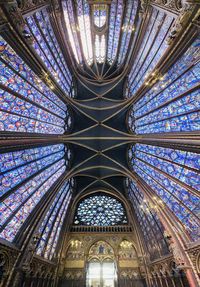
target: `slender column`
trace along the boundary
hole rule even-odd
[[[41,278],[39,278],[41,277],[37,278],[37,282],[36,287],[40,287],[40,282]]]
[[[156,283],[158,287],[161,287],[162,285],[161,286],[159,278],[156,274],[155,279]]]
[[[172,276],[170,276],[170,279],[173,285],[173,287],[176,287],[174,280],[174,277]]]
[[[174,278],[175,286],[178,287],[182,287],[180,283],[180,278],[175,276]]]
[[[160,285],[159,285],[157,280],[157,276],[154,276],[154,284],[156,284],[156,287],[160,287]],[[152,286],[154,287],[154,285]]]
[[[149,277],[149,281],[151,282],[149,282],[151,287],[155,286],[154,285],[154,281],[155,283],[154,279],[154,275],[150,276]],[[156,285],[155,287],[157,287]]]
[[[165,277],[166,282],[166,286],[169,287],[175,287],[173,286],[172,285],[171,279],[168,273]]]
[[[23,145],[23,147],[32,147],[38,145],[42,145],[49,144],[47,145],[53,144],[62,143],[63,141],[61,136],[54,136],[42,135],[44,136],[36,135],[34,136],[30,134],[29,136],[26,132],[26,134],[16,135],[15,133],[11,133],[3,134],[1,132],[0,139],[0,150],[8,151],[9,150],[15,150]]]
[[[200,148],[199,150],[200,144],[200,134],[198,131],[194,134],[193,132],[189,133],[180,132],[178,133],[174,133],[173,135],[170,133],[165,133],[150,135],[152,134],[146,135],[137,135],[133,136],[133,141],[135,137],[136,142],[140,143],[153,145],[175,149],[179,149],[188,151],[193,152],[200,153]]]
[[[163,285],[162,279],[161,275],[158,275],[158,279],[161,287],[166,287],[164,286]]]
[[[157,284],[157,283],[155,279],[155,275],[152,275],[151,282],[150,283],[151,285],[149,286],[153,287],[156,286],[154,287],[158,287]]]
[[[180,280],[179,278],[181,285],[181,287],[185,287],[181,277],[180,275]]]
[[[166,287],[170,287],[168,283],[168,281],[166,276],[167,275],[163,276],[163,278],[165,282]]]

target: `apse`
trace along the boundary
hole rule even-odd
[[[192,0],[27,0],[0,1],[0,286],[5,287],[174,287],[200,287],[200,175],[200,112],[200,2]]]

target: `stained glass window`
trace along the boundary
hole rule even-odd
[[[116,58],[117,54],[118,46],[119,46],[119,42],[121,27],[123,11],[123,0],[113,0],[111,4],[110,11],[109,30],[108,39],[107,58],[109,63],[112,64]]]
[[[44,8],[44,10],[37,12],[33,15],[26,17],[28,27],[34,38],[33,46],[35,50],[42,60],[51,74],[64,91],[70,96],[70,90],[72,82],[72,77],[66,63],[59,45],[56,38],[50,22],[49,13]]]
[[[0,180],[0,195],[3,195],[12,188],[18,185],[22,182],[28,177],[29,177],[58,160],[64,156],[64,150],[62,145],[55,145],[57,146],[52,146],[41,148],[34,149],[30,150],[25,150],[3,154],[0,155],[0,157],[2,160],[1,165],[5,166],[4,167],[4,171],[5,172],[1,171]]]
[[[62,1],[62,4],[65,22],[71,47],[74,54],[75,58],[77,62],[78,63],[82,64],[82,59],[81,50],[78,38],[77,32],[76,21],[74,13],[74,9],[72,0],[68,0],[66,1]]]
[[[101,4],[96,4],[95,6],[94,4],[93,13],[94,23],[98,28],[102,28],[106,23],[107,15],[107,5]]]
[[[56,195],[41,224],[38,231],[41,237],[38,244],[36,251],[37,254],[51,260],[53,258],[56,247],[58,242],[60,231],[62,227],[65,216],[68,210],[68,206],[71,199],[73,184],[73,179],[71,179],[64,183]]]
[[[62,2],[66,27],[70,43],[76,60],[78,64],[82,64],[84,56],[86,64],[92,65],[95,59],[97,63],[101,64],[107,61],[107,63],[111,65],[117,61],[121,65],[124,61],[127,54],[131,38],[135,29],[135,21],[138,5],[138,0],[128,0],[125,6],[123,0],[113,0],[110,6],[107,4],[97,4],[93,3],[89,5],[88,1],[84,0],[69,1],[63,0]],[[125,18],[123,23],[123,14],[125,8]],[[121,38],[120,36],[121,28],[123,31]],[[80,42],[78,35],[80,31]],[[94,46],[92,43],[92,39],[94,39]],[[83,51],[83,58],[81,53],[81,49]]]
[[[0,130],[4,131],[37,133],[54,134],[62,134],[65,130],[65,121],[70,121],[70,116],[66,106],[31,70],[1,36],[0,38],[0,76],[1,80],[0,93]]]
[[[78,24],[79,22],[80,35],[82,44],[83,52],[85,58],[87,63],[90,65],[93,63],[93,57],[92,38],[91,34],[90,17],[90,8],[88,3],[87,0],[76,0],[77,4]]]
[[[131,110],[128,122],[131,130],[136,132],[138,134],[182,131],[191,131],[200,130],[199,110],[200,104],[200,94],[199,90],[200,72],[199,74],[200,65],[199,61],[200,55],[200,37],[198,37],[192,44],[185,53],[169,70],[163,78],[163,80],[154,85],[152,89],[147,92],[133,107]]]
[[[100,35],[96,35],[95,38],[95,49],[96,61],[101,64],[102,63],[104,62],[105,58],[106,46],[105,39],[105,35],[99,36]]]
[[[84,199],[79,203],[77,209],[74,221],[74,224],[78,225],[99,226],[110,226],[114,225],[127,224],[127,217],[122,203],[115,198],[107,195],[101,194],[95,194]]]
[[[134,27],[135,22],[135,18],[137,11],[138,5],[138,1],[136,0],[128,0],[126,4],[126,10],[122,28],[123,33],[122,33],[120,46],[118,58],[118,64],[122,64],[123,63],[127,53],[131,37],[132,34],[135,29],[135,25]]]
[[[69,149],[62,144],[56,145],[35,148],[4,153],[0,154],[1,163],[0,165],[1,169],[0,180],[1,188],[0,217],[0,237],[10,241],[14,240],[20,228],[43,197],[44,195],[48,193],[51,187],[56,181],[61,176],[68,166],[71,155]]]
[[[149,19],[149,24],[147,28],[141,44],[140,48],[130,72],[129,79],[130,95],[134,95],[144,82],[146,77],[151,73],[166,50],[168,46],[165,40],[167,38],[170,28],[173,24],[174,18],[170,16],[159,10],[153,9],[151,13],[151,17]]]
[[[144,237],[144,241],[146,245],[148,251],[150,255],[150,260],[154,260],[159,257],[165,255],[169,252],[167,243],[164,237],[164,228],[158,217],[156,212],[148,209],[147,204],[145,201],[143,193],[139,189],[134,181],[126,179],[126,187],[128,191],[128,196],[131,202],[139,224]]]
[[[134,171],[142,178],[143,178],[154,191],[157,196],[161,199],[177,218],[181,224],[185,227],[186,232],[190,235],[193,240],[197,240],[199,236],[200,221],[199,217],[200,213],[200,199],[199,195],[200,183],[199,173],[200,163],[200,155],[190,152],[142,144],[137,144],[129,149],[129,156],[130,164]]]

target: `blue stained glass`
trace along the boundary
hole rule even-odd
[[[127,53],[131,37],[134,27],[135,18],[138,6],[138,1],[134,0],[128,0],[126,6],[127,4],[126,13],[124,18],[123,27],[123,32],[122,34],[120,48],[118,58],[118,64],[122,64],[123,63]]]
[[[199,80],[199,64],[197,61],[200,56],[200,40],[198,37],[186,52],[168,71],[164,76],[164,79],[153,86],[153,88],[146,93],[143,98],[138,101],[135,105],[134,110],[136,111],[141,109],[141,114],[143,114],[143,110],[142,107],[148,105],[148,110],[151,110],[151,106],[155,105],[157,101],[158,105],[164,102],[163,97],[165,97],[165,93],[167,93],[169,97],[174,88],[181,89],[178,91],[184,92],[186,88],[191,88],[197,84]],[[162,100],[160,102],[160,98],[158,95],[161,93]]]
[[[149,75],[155,67],[167,48],[167,43],[166,45],[165,39],[168,35],[169,29],[173,22],[173,17],[167,15],[162,12],[158,12],[154,10],[151,18],[149,27],[146,32],[140,51],[137,56],[134,64],[130,73],[129,78],[130,94],[132,95],[137,92],[137,91],[141,86],[144,82],[144,79],[148,73]],[[159,31],[159,33],[156,32]],[[161,29],[160,27],[161,24]],[[152,25],[152,30],[151,28]]]
[[[149,23],[147,27],[146,31],[141,44],[140,49],[138,53],[131,69],[130,73],[128,77],[129,89],[131,88],[133,82],[133,78],[137,75],[135,71],[136,68],[138,70],[139,67],[137,67],[142,60],[142,56],[144,60],[146,55],[145,52],[145,50],[147,54],[147,52],[150,47],[150,36],[151,32],[154,33],[155,33],[153,30],[155,20],[157,16],[158,12],[156,9],[153,9],[152,14],[150,18]],[[159,14],[162,15],[164,14]],[[130,95],[131,97],[131,94]]]
[[[19,193],[16,193],[17,197],[16,199],[14,196],[15,202],[9,200],[5,203],[1,203],[3,216],[7,216],[7,217],[11,216],[10,208],[16,209],[19,203],[20,197],[24,201],[19,210],[14,213],[8,223],[3,229],[0,234],[0,237],[5,239],[9,241],[13,241],[21,226],[25,221],[42,198],[48,191],[55,181],[59,178],[66,168],[64,164],[65,162],[64,160],[60,160],[60,161],[53,165],[31,180],[26,184],[20,188]]]
[[[162,255],[165,255],[169,252],[166,241],[165,241],[163,233],[164,233],[164,228],[157,215],[156,212],[152,211],[145,211],[148,207],[147,203],[145,203],[144,195],[143,194],[139,189],[134,181],[127,179],[126,182],[128,190],[128,195],[131,202],[133,206],[142,232],[144,236],[145,242],[147,246],[148,252],[149,250],[151,260],[154,260]]]
[[[200,155],[198,154],[186,151],[172,149],[170,148],[166,148],[142,144],[138,145],[136,144],[138,150],[141,151],[148,153],[155,156],[159,157],[177,164],[183,165],[186,167],[192,168],[197,170],[197,172],[200,168]],[[130,153],[130,157],[132,157],[135,151],[135,146],[129,151],[133,150],[133,153]]]
[[[169,70],[165,75],[163,80],[159,82],[140,99],[132,108],[128,120],[128,122],[130,129],[138,134],[155,133],[185,131],[193,131],[200,130],[199,110],[200,104],[200,98],[198,84],[200,80],[200,75],[199,71],[200,67],[198,60],[200,56],[200,38],[197,37],[185,53]]]
[[[173,123],[173,119],[180,115],[180,116],[186,114],[185,119],[186,120],[184,121],[179,123],[178,127],[182,130],[184,130],[185,126],[185,121],[186,121],[188,120],[188,125],[189,127],[191,123],[189,121],[191,117],[189,115],[194,112],[198,111],[200,107],[200,89],[198,89],[192,93],[185,96],[184,96],[177,100],[170,103],[164,107],[159,109],[143,117],[138,120],[136,118],[135,124],[137,127],[136,131],[140,132],[140,127],[144,133],[144,131],[146,126],[150,125],[151,131],[154,130],[153,127],[155,122],[155,128],[157,122],[165,121],[165,119],[168,119],[167,122],[169,125],[169,128],[166,124],[165,127],[167,131],[171,129],[173,130],[177,127],[171,127],[171,123]],[[162,129],[161,128],[160,132],[166,131]],[[173,94],[171,94],[171,97],[173,97]],[[199,122],[197,118],[197,123]],[[192,126],[191,129],[193,129]]]
[[[100,226],[107,226],[123,224],[127,224],[127,220],[124,208],[121,202],[114,198],[106,195],[100,194],[96,195],[93,195],[89,197],[84,199],[79,203],[75,217],[74,222],[74,223],[79,225]]]
[[[17,93],[20,94],[21,97],[25,99],[29,99],[29,101],[37,103],[37,105],[41,106],[41,108],[45,108],[51,112],[63,118],[65,117],[65,111],[61,109],[47,98],[41,93],[22,78],[17,75],[10,69],[0,62],[1,83],[5,86]]]
[[[83,61],[81,53],[81,50],[78,38],[77,32],[75,28],[76,26],[76,22],[74,13],[74,9],[72,0],[68,0],[66,1],[62,1],[62,4],[63,10],[66,26],[68,33],[69,38],[72,48],[75,58],[77,62],[78,63],[82,64]]]
[[[0,204],[1,210],[1,225],[3,225],[13,214],[21,205],[26,203],[26,202],[43,183],[48,179],[64,164],[64,160],[60,160],[59,162],[55,163],[48,168],[46,169],[17,189],[11,194],[4,199]]]
[[[89,3],[85,0],[76,0],[77,7],[77,11],[78,21],[80,32],[80,36],[82,44],[82,47],[83,53],[86,61],[90,66],[93,62],[93,53],[92,38],[90,22],[90,8]],[[103,51],[103,47],[101,47],[102,49]],[[104,36],[100,37],[103,38]]]
[[[50,22],[49,15],[47,11],[48,10],[42,10],[42,13],[44,22],[41,23],[41,25],[45,23],[46,21],[46,29],[48,32],[52,40],[49,42],[49,46],[50,44],[52,48],[55,47],[51,44],[54,44],[56,49],[55,51],[57,50],[56,54],[59,62],[59,56],[61,60],[60,64],[64,67],[66,78],[66,80],[67,78],[69,83],[71,86],[72,77],[71,73],[68,68],[63,55],[61,51],[60,47],[56,38],[52,27]],[[45,26],[43,29],[45,30]]]
[[[172,211],[185,226],[185,227],[190,234],[191,236],[194,240],[199,238],[198,230],[199,228],[199,221],[188,209],[180,200],[181,198],[178,201],[176,195],[180,195],[182,192],[180,186],[177,187],[173,182],[171,182],[165,177],[157,172],[153,169],[144,164],[140,161],[137,161],[135,166],[134,169],[156,192],[163,200]],[[187,222],[189,218],[190,224],[191,225],[187,225]],[[194,208],[193,212],[198,209]],[[173,191],[175,195],[171,195]]]
[[[72,76],[71,76],[63,56],[59,46],[56,39],[50,22],[49,15],[46,10],[42,10],[44,11],[37,12],[35,15],[36,18],[44,36],[47,41],[47,43],[55,58],[55,64],[59,67],[55,70],[58,74],[59,79],[62,79],[69,96],[69,94],[71,86]]]
[[[136,117],[140,117],[146,113],[158,108],[164,104],[169,102],[189,90],[193,88],[199,83],[200,79],[200,75],[198,72],[200,68],[200,63],[199,63],[194,66],[188,71],[186,72],[179,78],[174,82],[170,84],[162,91],[158,93],[154,92],[151,89],[144,97],[144,102],[147,104],[138,109],[138,103],[134,108]],[[165,77],[165,79],[161,85],[166,86],[168,82]],[[156,85],[155,89],[157,90],[158,85]],[[147,98],[149,98],[149,100],[147,103]]]
[[[53,248],[54,243],[56,243],[55,245],[56,247],[57,241],[55,242],[52,244],[51,234],[52,232],[55,234],[54,230],[56,227],[56,217],[58,216],[59,210],[63,210],[64,212],[62,213],[66,214],[67,210],[67,207],[71,198],[71,187],[69,181],[68,181],[62,185],[53,202],[48,210],[42,223],[39,229],[39,233],[41,234],[41,238],[37,247],[37,249],[36,253],[41,256],[45,253],[45,257],[49,259],[51,258],[54,252],[54,246]],[[62,227],[63,222],[61,219],[60,224]],[[55,239],[59,237],[57,235]],[[64,205],[64,210],[63,208]]]
[[[135,128],[136,133],[140,134],[153,133],[172,132],[183,131],[196,131],[200,130],[200,112],[194,112],[189,114],[178,116],[180,117],[174,117],[157,122],[150,124],[146,125],[148,126],[138,127],[136,125],[136,130]]]
[[[42,158],[48,155],[64,150],[64,145],[62,144],[56,144],[58,145],[54,145],[48,146],[35,148],[23,150],[13,151],[14,152],[4,153],[0,154],[0,168],[1,174],[9,170],[36,160],[40,158]]]
[[[53,134],[62,134],[64,131],[64,129],[50,124],[40,122],[36,120],[27,118],[20,116],[15,115],[0,111],[0,119],[1,117],[0,124],[0,131],[20,132],[36,133]]]
[[[135,41],[135,34],[131,33],[135,30],[135,20],[138,8],[138,0],[128,0],[125,6],[123,0],[115,0],[111,1],[110,9],[108,9],[108,4],[98,4],[93,3],[91,6],[93,11],[90,11],[90,6],[87,0],[82,0],[70,1],[63,0],[62,3],[65,21],[69,40],[75,58],[78,64],[82,64],[83,62],[80,46],[81,44],[85,62],[89,65],[93,64],[94,55],[96,55],[96,63],[103,63],[107,54],[107,62],[112,65],[116,60],[119,65],[123,63],[127,54],[132,35]],[[95,41],[95,48],[92,44],[92,34]],[[108,34],[106,24],[107,18],[109,22],[108,31]],[[121,27],[123,30],[122,37],[120,37]],[[80,41],[78,36],[78,32],[80,32]],[[93,26],[94,30],[90,25],[90,21]],[[123,11],[125,15],[123,22]],[[106,39],[108,39],[107,44],[107,48],[106,45]],[[140,18],[137,22],[141,22]]]
[[[105,5],[99,4],[101,5],[96,4],[94,7],[93,15],[94,19],[94,23],[98,28],[102,28],[105,25],[107,17],[107,5]]]
[[[63,157],[64,155],[64,151],[61,151],[43,158],[27,164],[10,171],[0,174],[0,187],[1,191],[0,192],[0,196],[4,195],[4,194],[12,188],[19,184],[28,177],[31,176],[40,170],[44,168]]]
[[[134,78],[136,74],[135,71],[136,67],[137,69],[137,63],[138,65],[141,58],[143,54],[144,55],[143,58],[146,55],[142,53],[145,51],[145,47],[149,49],[150,47],[149,45],[150,44],[150,40],[149,40],[152,29],[154,24],[154,22],[156,18],[158,13],[156,9],[153,9],[152,14],[150,18],[149,23],[144,36],[143,39],[142,43],[140,47],[140,49],[137,55],[130,72],[129,77],[129,87],[131,87],[133,76]],[[148,45],[148,40],[149,42],[149,44]]]
[[[31,99],[35,101],[51,111],[56,113],[65,117],[64,111],[67,109],[65,104],[44,84],[24,62],[6,42],[0,35],[0,49],[1,47],[0,59],[2,59],[7,63],[8,67],[1,61],[0,63],[1,75],[1,83],[11,88],[14,86],[13,90],[18,92],[24,89],[23,96],[27,96]],[[14,85],[16,81],[19,84]],[[13,67],[14,71],[10,69]],[[20,88],[17,86],[20,85]]]
[[[63,74],[59,67],[58,63],[55,60],[55,59],[44,38],[33,16],[28,16],[26,19],[29,28],[32,34],[34,35],[35,39],[33,46],[35,50],[42,60],[52,75],[64,91],[67,93],[69,92],[69,87]]]
[[[19,115],[30,118],[40,121],[49,123],[53,124],[56,123],[57,125],[62,127],[65,124],[63,119],[59,118],[52,114],[46,111],[41,109],[29,102],[23,100],[1,89],[0,90],[0,109],[5,112],[9,112],[13,114]]]
[[[184,225],[193,240],[198,239],[198,230],[200,223],[199,217],[200,199],[197,195],[199,188],[199,175],[195,169],[199,171],[200,159],[198,154],[164,148],[140,144],[136,144],[132,152],[129,152],[129,156],[130,162],[135,172],[139,174],[155,191],[175,214]],[[190,187],[196,189],[196,193],[191,192]]]
[[[111,64],[113,63],[116,58],[119,42],[120,33],[121,29],[122,16],[123,10],[123,1],[121,0],[113,0],[111,4],[110,11],[109,31],[108,38],[107,57],[108,62]]]
[[[48,244],[44,253],[44,257],[51,260],[54,254],[57,244],[59,237],[60,232],[63,224],[66,213],[68,209],[68,207],[71,197],[71,195],[70,195],[66,197],[65,198],[59,211],[56,217],[56,219],[51,232],[48,242]]]
[[[178,165],[174,164],[173,162],[165,161],[164,159],[142,152],[140,152],[140,148],[139,150],[138,148],[136,154],[138,159],[141,159],[161,170],[165,173],[171,175],[175,178],[184,183],[198,190],[200,190],[200,184],[198,176],[198,173]]]
[[[44,85],[41,81],[28,67],[22,60],[4,40],[0,38],[1,53],[0,54],[0,68],[1,82],[4,86],[0,91],[0,131],[24,132],[35,133],[60,134],[64,133],[65,129],[69,130],[69,125],[65,126],[64,118],[67,118],[66,122],[72,121],[64,103],[58,99],[56,95],[51,92],[48,87]]]

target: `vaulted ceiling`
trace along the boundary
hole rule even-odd
[[[73,176],[76,180],[76,194],[88,189],[105,188],[111,189],[124,194],[124,177],[134,177],[134,173],[130,169],[127,158],[127,150],[131,143],[142,142],[149,142],[166,146],[169,140],[172,147],[174,143],[173,139],[178,135],[164,135],[166,142],[162,140],[163,136],[159,134],[144,136],[131,133],[128,121],[130,107],[137,101],[157,82],[163,80],[163,75],[170,65],[175,61],[182,46],[174,54],[174,47],[181,41],[178,37],[180,32],[177,27],[179,11],[185,7],[176,0],[169,14],[161,3],[133,0],[124,1],[120,0],[107,1],[63,0],[52,2],[50,18],[51,23],[70,71],[73,76],[71,91],[66,90],[67,94],[60,90],[61,79],[54,73],[52,78],[51,73],[45,76],[42,65],[35,65],[33,59],[25,57],[32,66],[33,70],[40,73],[42,78],[58,95],[68,105],[72,121],[72,127],[64,135],[44,137],[40,139],[38,135],[32,138],[32,144],[38,142],[48,143],[61,141],[71,146],[73,157],[71,168],[66,175],[66,179]],[[26,21],[21,32],[28,44],[34,47],[41,57],[36,43],[40,41],[37,33],[45,31],[44,19],[49,17],[44,12],[42,17],[39,12],[33,17],[27,14],[33,7],[23,1],[18,4],[24,12]],[[8,144],[20,144],[20,140],[16,138],[14,142]],[[39,28],[32,28],[34,21]],[[24,138],[24,142],[29,142],[30,137]],[[196,13],[194,9],[190,17]],[[12,44],[12,38],[8,39]],[[5,32],[4,37],[8,37]]]
[[[128,146],[131,142],[131,136],[128,132],[126,117],[129,104],[124,95],[126,88],[128,66],[131,56],[130,50],[133,50],[133,40],[136,36],[135,32],[135,26],[138,21],[139,9],[139,5],[138,1],[122,1],[105,1],[101,2],[87,1],[62,1],[62,6],[63,12],[61,21],[65,23],[63,26],[63,33],[71,55],[71,62],[74,69],[75,79],[75,99],[72,100],[73,106],[73,131],[65,138],[73,145],[73,175],[75,175],[77,185],[76,194],[88,189],[110,189],[124,194],[124,186],[123,179],[130,172],[127,162],[127,150]],[[137,31],[140,28],[138,23]]]
[[[41,79],[46,82],[63,101],[68,105],[72,121],[71,130],[60,136],[53,135],[46,137],[22,135],[24,142],[30,145],[29,141],[31,137],[31,144],[38,143],[47,143],[62,142],[70,145],[73,156],[72,165],[65,178],[72,176],[76,178],[77,185],[76,194],[88,188],[108,188],[124,193],[123,178],[129,176],[134,178],[134,174],[129,168],[127,158],[127,150],[131,143],[141,142],[159,144],[163,146],[174,145],[177,137],[181,139],[182,135],[157,134],[143,135],[130,132],[128,120],[130,107],[144,95],[156,82],[163,81],[163,76],[182,51],[185,51],[190,42],[187,37],[191,39],[195,33],[191,28],[182,45],[178,25],[180,21],[179,12],[185,9],[184,3],[176,0],[169,13],[169,7],[155,1],[124,1],[120,0],[106,1],[87,1],[83,0],[71,1],[53,1],[50,9],[50,18],[46,24],[51,23],[66,62],[72,75],[72,86],[68,89],[61,85],[62,80],[59,75],[44,72],[44,66],[41,61],[36,63],[33,58],[28,58],[30,51],[23,55],[20,51],[20,46],[2,30],[3,37],[11,42],[31,66],[34,72],[41,75]],[[41,35],[37,36],[38,31],[43,34],[45,30],[44,19],[48,16],[44,12],[42,17],[38,11],[34,17],[28,15],[33,6],[20,0],[18,6],[23,10],[25,22],[19,30],[29,47],[33,47],[41,58],[38,45],[45,49],[40,42]],[[20,138],[13,138],[8,132],[7,137],[8,141],[2,141],[2,145],[5,149],[5,142],[9,145],[20,145]],[[184,24],[185,25],[195,14],[195,7]],[[32,28],[34,21],[39,28]],[[16,28],[18,29],[21,24],[18,20]],[[48,47],[49,38],[45,38]],[[175,53],[176,45],[180,46]],[[10,12],[9,5],[5,8]],[[183,149],[188,148],[181,144]],[[41,1],[41,7],[45,5]],[[12,142],[8,140],[11,136]]]
[[[186,242],[197,238],[199,196],[197,177],[199,173],[196,163],[199,158],[199,71],[199,1],[115,0],[99,1],[89,0],[31,1],[1,2],[0,19],[0,49],[1,73],[3,81],[0,85],[3,100],[0,115],[2,116],[0,150],[3,156],[23,150],[57,144],[61,144],[60,149],[66,148],[60,156],[67,160],[54,189],[49,188],[48,196],[44,196],[37,207],[41,213],[22,216],[28,221],[11,236],[18,246],[22,246],[26,232],[34,233],[34,220],[41,221],[61,186],[67,179],[74,178],[73,198],[91,191],[109,191],[127,197],[132,203],[133,213],[143,229],[143,222],[153,223],[158,222],[156,211],[179,230],[181,223]],[[25,176],[1,197],[3,202],[15,193],[41,171],[40,165],[38,171],[30,175],[25,170]],[[158,231],[152,231],[152,246],[159,242],[159,235],[165,242],[163,225]],[[139,207],[147,198],[154,208],[152,214],[148,215]],[[15,210],[10,216],[10,210],[5,203],[5,210],[9,209],[7,222],[1,226],[1,233],[6,226],[9,234],[9,225],[15,216]],[[23,158],[22,163],[16,162],[11,171],[27,164]],[[24,209],[27,198],[17,203],[19,210]],[[6,172],[11,168],[4,157]],[[56,153],[53,146],[47,152]],[[133,191],[128,195],[130,185]],[[3,238],[9,237],[5,231]],[[42,171],[47,170],[48,162]],[[129,185],[127,178],[133,181]],[[153,249],[149,243],[149,252]],[[145,237],[147,244],[149,240]]]

